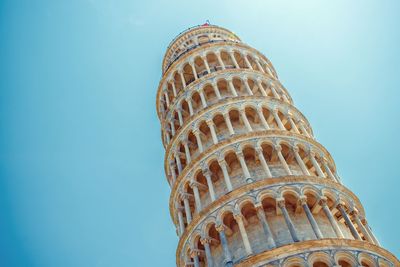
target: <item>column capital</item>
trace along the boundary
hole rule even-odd
[[[344,208],[345,204],[344,202],[339,200],[336,204],[336,207],[340,208]]]
[[[183,145],[186,146],[188,145],[188,139],[186,138],[184,138],[180,140]]]
[[[235,150],[236,155],[240,158],[244,158],[244,155],[242,151],[240,150],[236,151]]]
[[[298,153],[299,151],[299,150],[298,146],[295,145],[293,146],[292,147],[293,152]]]
[[[275,146],[274,144],[274,149],[278,152],[282,151],[282,148],[280,144],[276,144]]]
[[[183,193],[183,191],[180,195],[182,200],[190,200],[188,199],[192,196],[191,195],[187,193]]]
[[[219,165],[226,165],[227,164],[224,158],[218,158],[217,160]]]
[[[353,208],[350,212],[350,213],[348,214],[353,215],[357,217],[359,213],[359,211],[355,208]]]
[[[234,212],[233,216],[234,218],[237,222],[242,221],[243,221],[243,215],[239,212]]]
[[[224,232],[226,228],[227,227],[223,224],[221,223],[215,226],[215,227],[218,232]]]
[[[327,206],[327,198],[325,196],[321,196],[323,197],[320,197],[318,201],[319,205],[321,205],[323,208],[323,206]]]
[[[285,207],[285,199],[283,198],[278,198],[277,197],[276,202],[278,206],[278,207],[283,208]]]
[[[192,189],[196,187],[197,189],[198,185],[198,182],[194,181],[195,180],[190,180],[189,185]]]
[[[263,206],[261,202],[256,202],[254,205],[255,209],[258,210],[263,210],[264,212],[264,210]]]
[[[211,239],[208,237],[202,237],[201,236],[200,241],[202,245],[209,244],[211,243]]]
[[[190,254],[191,258],[193,258],[200,255],[199,254],[197,251],[193,250],[191,250]]]
[[[207,119],[206,122],[209,126],[212,125],[214,126],[214,123],[212,119]]]
[[[307,205],[307,197],[303,195],[304,196],[300,196],[299,201],[300,205],[305,205],[303,204]]]

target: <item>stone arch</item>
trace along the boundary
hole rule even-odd
[[[366,253],[362,252],[358,255],[358,262],[360,266],[367,267],[375,267],[376,265],[374,258],[370,255]]]
[[[327,267],[335,265],[332,259],[328,253],[320,251],[317,252],[314,252],[309,255],[307,260],[309,265],[309,266],[316,267]]]
[[[339,251],[334,254],[335,263],[338,265],[342,267],[355,267],[357,264],[357,262],[353,254],[349,252],[343,251]]]
[[[305,261],[302,257],[296,256],[292,257],[288,257],[282,264],[282,267],[306,267]]]

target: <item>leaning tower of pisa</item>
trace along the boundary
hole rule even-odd
[[[398,259],[388,251],[382,248],[368,224],[363,207],[358,198],[342,184],[333,159],[327,150],[315,140],[311,126],[304,115],[294,105],[291,96],[281,83],[270,61],[261,53],[243,42],[231,31],[217,26],[207,24],[190,28],[180,34],[170,43],[162,63],[162,75],[157,94],[157,112],[161,122],[162,138],[165,149],[165,171],[171,190],[169,206],[171,215],[179,240],[176,255],[176,263],[178,267],[195,266],[250,266],[315,267],[338,266],[347,267],[400,266]]]

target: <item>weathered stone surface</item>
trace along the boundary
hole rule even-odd
[[[228,30],[217,26],[207,24],[189,29],[173,40],[169,46],[163,61],[163,74],[157,93],[157,110],[162,130],[162,141],[166,149],[164,165],[168,181],[171,187],[170,212],[180,238],[176,254],[177,266],[280,266],[284,267],[365,266],[400,266],[398,259],[382,248],[367,223],[364,210],[358,198],[349,190],[341,184],[333,158],[327,150],[315,140],[312,128],[307,119],[294,105],[291,96],[279,81],[271,62],[257,50],[241,42],[240,38]]]

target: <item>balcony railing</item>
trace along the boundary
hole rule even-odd
[[[226,42],[224,43],[231,42],[237,42],[239,41],[231,40],[209,40],[209,41],[201,43],[202,44],[195,45],[190,47],[183,51],[179,54],[173,58],[171,60],[166,66],[164,73],[165,73],[174,62],[180,58],[185,54],[190,51],[205,44],[211,43]]]

